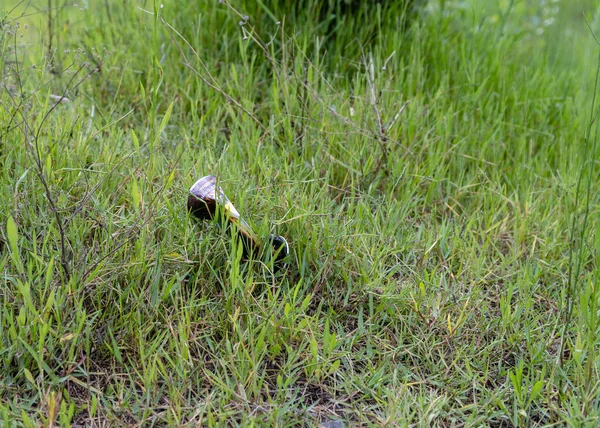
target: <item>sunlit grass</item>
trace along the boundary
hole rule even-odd
[[[590,116],[597,48],[580,14],[567,1],[541,35],[535,26],[520,26],[535,14],[519,2],[491,5],[463,2],[432,2],[403,25],[400,0],[371,14],[362,9],[356,26],[348,16],[335,28],[304,17],[285,18],[285,6],[234,2],[147,3],[107,1],[53,10],[53,57],[48,56],[48,14],[24,3],[3,20],[0,107],[1,234],[0,411],[5,424],[60,424],[283,425],[339,420],[352,424],[494,425],[595,424],[598,417],[597,332],[598,177],[592,173],[589,230],[581,241],[569,243],[571,227],[582,225],[576,190],[583,158],[599,159],[583,142]],[[292,266],[279,276],[259,261],[243,263],[234,234],[213,224],[199,224],[185,212],[186,191],[198,177],[216,173],[226,193],[259,234],[283,234],[292,246]],[[576,294],[567,294],[570,245],[585,248]],[[559,353],[567,303],[574,303],[561,364]],[[586,17],[598,32],[598,11],[590,3]],[[57,97],[69,97],[45,118]],[[307,1],[307,10],[320,3]]]

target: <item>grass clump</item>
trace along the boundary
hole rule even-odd
[[[596,285],[597,281],[598,176],[589,160],[598,159],[596,107],[591,107],[595,65],[588,54],[596,49],[571,3],[559,2],[558,22],[535,26],[535,12],[517,5],[497,10],[494,4],[465,7],[465,2],[429,2],[409,26],[389,10],[405,10],[405,1],[388,1],[364,28],[348,19],[326,41],[318,38],[320,22],[300,15],[287,21],[276,5],[229,2],[154,3],[105,1],[35,12],[35,5],[22,2],[1,17],[0,159],[1,233],[0,413],[5,424],[54,424],[289,425],[340,420],[350,424],[494,425],[594,424],[598,419]],[[186,191],[199,176],[216,173],[229,196],[258,233],[286,235],[293,249],[291,268],[276,277],[261,262],[243,263],[235,236],[210,224],[196,224],[185,211]],[[564,31],[577,50],[552,42]],[[585,9],[591,29],[597,28],[598,10]],[[262,16],[276,17],[271,26]]]

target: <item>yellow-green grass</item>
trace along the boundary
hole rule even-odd
[[[597,127],[590,125],[599,47],[591,35],[600,31],[596,2],[544,2],[559,10],[542,11],[542,2],[429,1],[415,14],[404,14],[401,0],[331,22],[312,0],[295,17],[286,2],[153,2],[108,0],[95,2],[21,2],[4,17],[0,29],[0,220],[0,414],[5,424],[170,425],[224,425],[292,426],[340,419],[349,425],[495,426],[592,425],[598,424],[598,308],[599,194]],[[259,235],[284,235],[293,247],[291,268],[275,276],[258,259],[244,264],[234,231],[196,222],[185,210],[187,191],[198,177],[216,173],[230,199]]]

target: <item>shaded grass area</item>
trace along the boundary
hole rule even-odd
[[[431,3],[407,26],[400,13],[376,11],[354,25],[343,25],[326,41],[318,20],[287,28],[281,9],[265,3],[195,2],[188,4],[108,1],[54,9],[51,56],[49,52],[48,14],[25,2],[3,19],[0,157],[2,232],[0,240],[2,283],[0,412],[5,424],[191,424],[290,425],[335,420],[358,424],[493,425],[594,424],[598,417],[596,292],[598,233],[597,168],[591,172],[590,233],[571,243],[571,222],[583,224],[576,184],[585,159],[599,159],[597,145],[585,145],[594,77],[590,56],[574,54],[586,67],[554,60],[553,45],[533,28],[515,31],[529,11],[468,8],[460,2]],[[198,224],[185,213],[187,190],[199,175],[217,174],[227,194],[259,233],[286,235],[293,249],[291,269],[277,276],[257,260],[244,264],[234,235],[211,224]],[[575,293],[566,292],[572,263],[583,265]],[[567,303],[573,302],[573,315],[563,337]],[[580,258],[569,261],[569,250],[584,247]],[[589,7],[590,23],[598,27],[598,12]]]

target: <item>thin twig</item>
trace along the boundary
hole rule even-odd
[[[381,113],[378,104],[375,85],[375,81],[374,62],[372,57],[372,53],[369,53],[369,61],[367,62],[363,49],[363,60],[366,70],[367,81],[370,92],[370,102],[373,109],[377,124],[378,130],[378,139],[381,150],[381,155],[378,159],[373,174],[377,175],[380,170],[382,165],[387,163],[388,157],[388,140],[383,122]],[[388,172],[387,168],[383,170],[387,176]]]
[[[61,252],[61,265],[63,273],[66,279],[70,278],[69,258],[67,246],[68,240],[65,227],[49,184],[44,172],[44,165],[42,164],[40,146],[40,136],[43,128],[50,115],[58,106],[62,100],[66,98],[68,93],[81,85],[91,73],[87,74],[77,82],[73,83],[81,71],[85,68],[86,64],[83,64],[71,77],[65,86],[63,94],[56,103],[45,112],[36,130],[32,129],[29,121],[30,117],[23,109],[25,97],[21,96],[18,102],[10,95],[13,105],[21,117],[21,121],[17,120],[16,116],[3,103],[3,106],[11,116],[11,121],[15,122],[23,135],[25,143],[29,149],[27,153],[35,166],[34,170],[44,189],[44,193],[50,206],[50,210],[54,216],[59,232]],[[19,65],[18,50],[16,49],[17,43],[15,38],[14,47],[15,62],[17,81],[20,93],[24,95],[24,89],[21,78],[21,72]]]
[[[256,116],[228,93],[222,89],[218,82],[210,72],[208,68],[196,50],[192,46],[185,37],[176,30],[161,17],[160,20],[167,29],[171,38],[179,50],[184,60],[183,64],[188,68],[206,84],[213,89],[225,97],[228,102],[232,102],[234,104],[260,126],[260,127],[266,134],[268,130]],[[197,70],[194,67],[190,62],[181,45],[174,36],[175,33],[186,45],[192,52],[210,79],[208,79]]]
[[[582,163],[577,180],[574,205],[575,211],[572,216],[569,243],[568,279],[566,301],[565,318],[562,330],[559,352],[559,366],[564,369],[564,365],[565,361],[564,356],[566,344],[567,329],[570,326],[574,303],[576,288],[579,282],[583,261],[585,242],[585,236],[588,232],[587,225],[589,214],[592,183],[592,171],[588,172],[588,177],[585,198],[585,203],[583,215],[583,223],[578,231],[576,225],[578,217],[577,211],[580,204],[581,192],[581,187],[590,161],[594,162],[594,159],[589,159],[589,152],[596,154],[596,146],[598,138],[596,136],[591,148],[589,143],[592,138],[592,127],[597,118],[596,108],[596,104],[598,93],[600,86],[600,49],[598,55],[598,63],[596,72],[589,120],[584,139],[584,144],[582,156]],[[579,246],[577,253],[577,259],[575,265],[575,256],[576,234],[578,234],[578,242]]]

